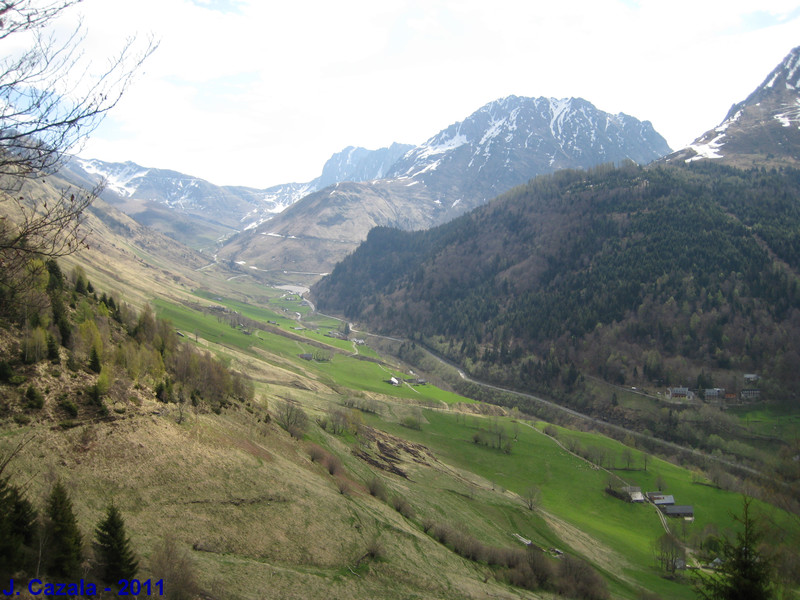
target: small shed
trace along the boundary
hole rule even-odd
[[[644,502],[645,500],[644,496],[641,491],[641,487],[630,486],[626,486],[621,489],[624,493],[628,494],[631,502]]]

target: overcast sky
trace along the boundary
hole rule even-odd
[[[800,41],[800,2],[778,0],[490,0],[357,0],[278,2],[271,0],[86,0],[73,11],[83,13],[89,55],[111,56],[126,37],[154,35],[161,42],[128,92],[82,150],[81,156],[177,170],[218,184],[263,187],[294,181],[305,182],[317,177],[330,155],[350,145],[374,149],[396,142],[418,144],[491,101],[508,95],[584,98],[602,110],[649,120],[675,150],[722,121],[731,105],[744,99]]]

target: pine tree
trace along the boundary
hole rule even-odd
[[[124,522],[120,512],[112,503],[107,510],[106,517],[98,525],[95,531],[95,547],[97,558],[101,568],[101,578],[108,583],[115,583],[122,579],[131,579],[135,577],[138,567],[138,563],[131,547],[130,539],[126,537]]]
[[[736,544],[728,540],[723,541],[722,555],[723,563],[717,572],[708,574],[698,571],[695,586],[699,597],[705,600],[770,600],[774,596],[771,582],[772,566],[767,558],[759,550],[759,544],[763,535],[751,514],[752,499],[744,497],[742,515],[733,517],[744,529],[736,534]]]
[[[54,336],[48,333],[47,338],[47,356],[49,360],[56,362],[60,359],[59,349],[59,345]]]
[[[71,501],[64,486],[58,481],[53,488],[48,501],[46,514],[47,518],[45,542],[48,548],[47,572],[50,576],[68,578],[78,576],[82,559],[82,537],[78,528]]]
[[[0,578],[5,580],[24,567],[26,562],[26,549],[30,549],[35,533],[36,513],[29,501],[23,497],[18,487],[9,483],[8,478],[0,478]]]
[[[100,373],[102,368],[100,356],[96,346],[93,345],[90,352],[90,357],[89,366],[90,370],[96,373]]]

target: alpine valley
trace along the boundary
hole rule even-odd
[[[261,189],[222,186],[169,170],[74,158],[58,173],[24,180],[0,204],[0,575],[4,591],[38,594],[56,586],[116,598],[110,567],[124,568],[127,589],[171,599],[465,599],[688,600],[711,581],[732,581],[743,555],[776,599],[800,599],[800,219],[800,48],[793,50],[753,93],[689,147],[673,152],[649,122],[603,112],[584,99],[503,97],[440,131],[419,146],[396,144],[377,150],[349,147],[331,157],[316,180]],[[106,189],[75,219],[77,251],[48,256],[36,215],[60,215],[102,180]]]

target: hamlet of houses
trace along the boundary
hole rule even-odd
[[[699,395],[702,398],[707,402],[719,403],[750,402],[754,402],[761,399],[761,391],[757,386],[760,377],[756,374],[745,374],[744,379],[745,387],[738,392],[721,388],[709,388],[698,390],[692,390],[684,386],[668,387],[666,393],[666,398],[674,402],[694,402]]]
[[[692,505],[676,505],[674,496],[666,494],[660,491],[643,494],[640,487],[634,486],[626,486],[620,489],[620,493],[612,494],[633,503],[643,503],[648,501],[655,505],[658,509],[668,517],[681,518],[688,520],[694,520],[694,510]]]

